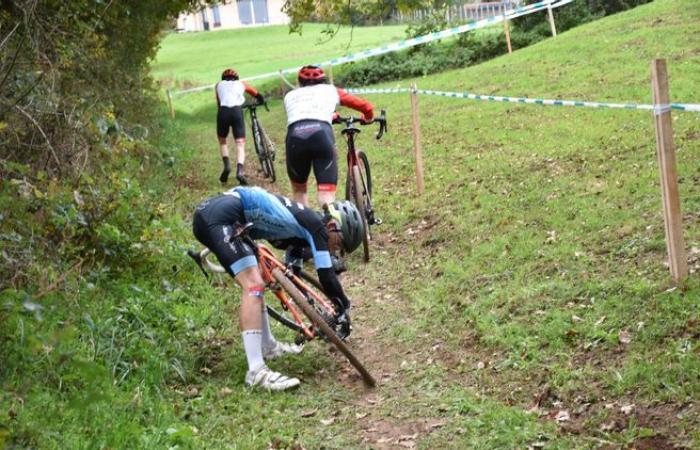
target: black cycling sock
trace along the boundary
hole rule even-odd
[[[231,167],[229,157],[225,156],[223,157],[222,158],[224,167],[220,176],[220,182],[222,183],[226,183],[228,179],[229,175],[231,171]]]
[[[247,179],[246,178],[243,173],[244,164],[238,163],[237,166],[236,176],[238,180],[241,185],[247,185],[248,183]]]

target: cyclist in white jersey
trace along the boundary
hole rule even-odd
[[[221,77],[221,81],[215,85],[216,100],[218,109],[217,116],[217,135],[224,167],[220,177],[221,183],[226,183],[231,169],[227,139],[230,128],[235,141],[237,152],[237,164],[236,177],[241,185],[248,184],[244,175],[245,153],[245,125],[241,106],[245,101],[244,92],[256,98],[259,104],[264,103],[264,97],[254,88],[239,79],[238,73],[234,70],[229,68],[224,70]]]
[[[308,206],[307,182],[312,166],[317,181],[318,201],[321,206],[332,203],[335,199],[338,175],[336,147],[331,122],[337,104],[351,108],[363,113],[363,120],[371,120],[373,116],[373,105],[368,101],[349,94],[344,90],[327,83],[324,71],[318,66],[305,66],[298,73],[299,87],[289,92],[283,99],[287,115],[286,158],[287,170],[292,186],[294,200]]]

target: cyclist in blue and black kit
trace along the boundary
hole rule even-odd
[[[282,249],[310,247],[319,280],[325,292],[342,310],[337,320],[349,332],[349,315],[350,303],[332,267],[330,252],[359,245],[363,230],[356,208],[349,202],[335,202],[329,205],[324,217],[299,203],[256,187],[238,187],[205,201],[197,207],[193,220],[193,230],[195,237],[215,254],[222,265],[243,289],[240,317],[241,331],[249,368],[245,378],[248,385],[256,385],[273,390],[282,390],[299,385],[299,379],[287,377],[268,368],[263,361],[290,353],[299,353],[302,347],[276,341],[270,331],[269,319],[263,300],[265,286],[261,276],[253,250],[239,238],[233,238],[236,226],[252,222],[253,226],[248,233],[252,239],[266,239],[274,246]]]

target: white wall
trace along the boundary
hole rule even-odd
[[[247,25],[241,24],[239,18],[237,0],[228,0],[219,4],[219,8],[221,23],[221,27],[214,27],[213,13],[211,7],[206,7],[205,10],[209,23],[209,30],[228,29],[249,26],[276,25],[289,23],[289,17],[281,11],[285,0],[267,0],[268,23],[263,24],[259,23]],[[177,27],[178,31],[204,31],[204,26],[200,10],[196,12],[188,14],[179,14],[177,21]]]

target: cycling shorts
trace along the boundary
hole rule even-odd
[[[217,135],[221,138],[226,138],[229,132],[229,128],[232,128],[234,139],[245,139],[245,124],[242,110],[240,106],[228,107],[222,106],[218,108],[217,119]]]
[[[288,127],[286,141],[286,160],[288,176],[294,185],[305,188],[312,165],[319,191],[335,191],[338,177],[337,157],[332,127],[329,123],[317,120],[302,120],[292,124]]]
[[[207,200],[200,204],[196,209],[193,220],[193,233],[198,240],[215,254],[220,263],[230,275],[235,276],[244,270],[257,265],[257,259],[252,248],[239,238],[230,239],[235,230],[233,224],[245,224],[244,209],[241,200],[232,196],[226,196]],[[222,217],[221,211],[225,209],[227,217]]]

